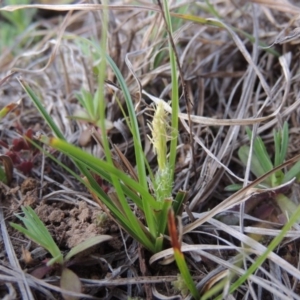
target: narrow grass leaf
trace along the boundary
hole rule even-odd
[[[160,215],[158,219],[158,233],[160,233],[164,234],[166,229],[168,217],[168,213],[171,206],[172,206],[173,198],[168,198],[163,201],[162,209],[160,213]]]
[[[65,140],[63,133],[60,131],[51,117],[44,108],[40,100],[36,95],[32,89],[22,80],[18,80],[23,88],[29,96],[47,123],[48,125],[57,137],[63,140]],[[86,168],[85,166],[79,163],[78,162],[77,166],[81,173],[85,175],[88,179],[90,183],[95,185],[97,183],[96,182],[90,173]]]
[[[259,177],[265,174],[266,173],[264,169],[256,155],[256,154],[253,153],[252,155],[251,164],[251,172],[257,177]],[[247,165],[247,161],[249,156],[250,147],[245,145],[244,145],[239,148],[238,153],[239,158],[245,167]]]
[[[34,92],[23,80],[19,79],[19,82],[23,88],[29,96],[37,108],[38,110],[53,132],[54,132],[55,136],[61,139],[64,139],[64,136],[57,126],[53,120],[53,119],[47,112],[41,103],[41,102],[37,96]]]
[[[289,138],[288,124],[286,121],[283,126],[283,128],[281,134],[281,143],[280,160],[280,164],[283,163],[286,157],[287,152],[288,148]]]
[[[291,180],[296,177],[299,182],[300,177],[299,179],[300,171],[300,161],[297,162],[297,163],[293,165],[293,166],[289,171],[285,173],[283,180],[283,183],[289,182]]]
[[[177,229],[176,228],[174,212],[172,208],[170,208],[168,216],[168,228],[172,246],[174,251],[174,257],[177,265],[180,271],[180,273],[188,288],[192,295],[193,295],[194,299],[200,299],[200,295],[193,280],[183,254],[181,250],[181,246],[178,239]]]
[[[111,165],[105,161],[99,159],[84,151],[77,147],[66,142],[66,141],[54,138],[49,138],[45,136],[41,136],[41,141],[71,157],[78,162],[82,162],[85,166],[89,168],[97,174],[101,175],[106,176],[105,179],[111,182],[113,182],[107,174],[113,174],[122,181],[135,191],[141,194],[147,200],[149,205],[154,209],[158,209],[161,207],[149,193],[147,189],[145,189],[137,182],[121,171],[113,165]]]
[[[128,88],[124,79],[120,71],[112,59],[107,55],[106,56],[107,61],[113,70],[116,76],[124,96],[129,114],[129,122],[126,117],[126,120],[131,131],[133,136],[135,155],[137,166],[138,177],[141,185],[146,189],[148,189],[147,177],[146,175],[145,164],[148,166],[141,144],[140,135],[138,124],[133,104]],[[145,194],[149,201],[147,194],[142,193],[142,199],[143,209],[142,209],[145,214],[147,224],[152,235],[156,234],[156,225],[154,216],[148,200],[143,198]],[[87,43],[96,48],[99,53],[101,53],[101,50],[97,44],[90,41],[86,39],[81,39],[86,43]]]
[[[275,167],[279,165],[280,165],[280,161],[281,159],[280,155],[281,149],[281,136],[280,132],[274,131],[273,135],[274,137],[275,154],[274,159],[274,165]]]
[[[155,253],[159,252],[163,248],[163,244],[164,236],[161,234],[160,236],[156,238],[155,245]]]
[[[140,185],[146,189],[148,188],[147,178],[145,164],[144,158],[145,159],[144,153],[142,147],[141,140],[138,123],[133,104],[128,88],[124,79],[120,71],[112,59],[107,55],[107,60],[109,64],[113,70],[117,78],[125,99],[129,115],[131,132],[133,137],[135,156],[137,167],[137,172],[139,180]],[[143,204],[143,211],[144,211],[147,224],[152,235],[155,236],[156,234],[156,225],[155,220],[149,203],[145,198],[144,200],[142,194]]]
[[[185,201],[187,197],[188,192],[181,190],[180,189],[177,193],[175,198],[172,204],[173,209],[175,214],[175,216],[179,215],[183,209],[183,204]]]
[[[143,152],[140,135],[139,128],[133,103],[131,96],[125,81],[120,71],[112,59],[107,55],[106,57],[109,64],[113,70],[116,76],[125,99],[129,115],[130,121],[134,144],[135,155],[137,166],[137,170],[140,182],[147,189],[147,179],[145,169],[144,159]]]
[[[226,186],[224,189],[224,191],[231,192],[235,192],[239,190],[244,186],[240,184],[233,184]]]
[[[273,165],[271,161],[270,157],[262,140],[260,137],[256,137],[254,143],[254,148],[253,146],[254,152],[262,167],[264,171],[265,174],[273,169]]]
[[[106,66],[106,43],[108,20],[107,2],[104,1],[102,20],[102,34],[100,50],[101,59],[98,68],[99,73],[98,80],[98,88],[94,100],[94,109],[97,109],[97,114],[99,117],[99,123],[102,134],[102,142],[107,162],[109,166],[114,166],[107,134],[106,133],[105,115],[106,107],[106,103],[104,97],[104,85]],[[144,234],[136,217],[133,213],[128,203],[120,183],[119,176],[115,176],[112,172],[111,177],[113,186],[117,195],[118,200],[122,207],[123,213],[127,218],[129,225],[139,234]],[[135,140],[134,144],[134,148],[138,147],[140,151],[141,143],[138,126],[129,91],[128,93],[129,97],[126,102],[129,112],[130,122],[132,125],[133,132],[132,133]],[[139,178],[140,184],[144,187],[146,187],[145,183],[147,182],[144,163],[143,156],[139,155],[141,159],[138,165],[138,169],[143,172],[140,175],[144,178]],[[155,229],[152,215],[150,209],[144,211],[151,234],[155,237]],[[123,86],[127,87],[122,76]],[[132,107],[131,111],[129,107]],[[113,62],[111,58],[111,62]]]

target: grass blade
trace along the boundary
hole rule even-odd
[[[176,263],[180,271],[181,275],[184,280],[186,285],[195,299],[200,299],[200,295],[193,280],[181,249],[180,242],[179,244],[175,221],[174,212],[171,207],[169,211],[168,218],[168,228],[171,241],[174,252],[174,256],[176,261]]]

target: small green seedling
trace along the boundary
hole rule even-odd
[[[84,110],[80,109],[74,113],[74,116],[70,117],[70,118],[87,123],[92,124],[97,127],[100,127],[100,117],[98,111],[99,113],[99,101],[97,101],[99,97],[99,88],[94,95],[94,96],[88,91],[84,89],[81,89],[80,93],[76,93],[76,97],[81,105],[84,109]],[[105,120],[106,130],[112,129],[113,125],[109,120]]]
[[[254,138],[253,150],[250,168],[252,173],[257,177],[260,177],[283,163],[286,157],[288,146],[289,135],[287,122],[285,122],[282,129],[278,131],[274,131],[274,145],[275,153],[273,163],[264,143],[260,137]],[[263,189],[274,188],[284,184],[295,178],[299,181],[300,175],[300,162],[297,162],[291,169],[285,172],[281,170],[276,171],[261,183],[258,187]],[[296,204],[282,193],[275,194],[275,201],[280,208],[283,214],[289,218],[297,208]],[[249,155],[250,147],[245,145],[238,150],[238,155],[243,164],[246,166]],[[240,185],[227,186],[226,190],[231,191],[241,188]],[[247,128],[247,133],[250,139],[252,136],[252,132]]]
[[[67,267],[67,263],[76,255],[98,244],[111,239],[112,237],[108,235],[97,236],[90,238],[71,249],[65,257],[63,255],[50,234],[46,227],[31,207],[22,207],[22,210],[25,216],[16,215],[23,223],[25,227],[15,223],[9,223],[13,228],[19,231],[36,243],[41,246],[51,254],[52,258],[47,263],[47,267],[60,266],[61,270],[61,275],[60,286],[65,290],[80,293],[81,291],[81,283],[77,275]],[[66,294],[62,296],[66,299],[78,299]]]

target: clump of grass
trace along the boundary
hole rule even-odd
[[[139,127],[132,99],[122,75],[112,59],[107,55],[97,43],[80,39],[94,48],[95,60],[101,62],[96,66],[99,75],[106,73],[102,71],[104,62],[108,64],[114,72],[124,96],[128,113],[125,117],[133,138],[136,164],[137,180],[115,166],[111,154],[111,150],[106,133],[107,125],[105,121],[105,104],[103,92],[104,77],[99,78],[97,93],[93,96],[85,92],[79,97],[91,118],[91,123],[94,127],[97,139],[103,147],[105,159],[96,158],[77,147],[66,142],[62,133],[53,121],[32,89],[21,80],[22,85],[37,107],[57,138],[41,137],[41,141],[67,154],[75,163],[85,179],[80,179],[90,190],[95,200],[106,206],[114,217],[125,230],[149,250],[154,253],[163,249],[164,235],[166,231],[168,209],[172,205],[176,214],[180,212],[181,203],[184,199],[184,193],[178,191],[175,201],[172,197],[172,191],[175,166],[178,124],[178,95],[176,66],[174,62],[174,84],[173,93],[175,98],[172,104],[174,111],[170,125],[171,139],[171,144],[167,154],[167,135],[163,134],[158,137],[157,132],[165,132],[164,121],[158,119],[162,117],[163,109],[159,106],[152,126],[154,134],[151,139],[155,145],[161,145],[156,149],[159,167],[156,177],[152,175],[150,170],[151,186],[155,187],[155,194],[151,193],[148,186],[147,163],[143,151]],[[95,175],[109,182],[114,188],[114,192],[108,195],[95,180]],[[140,221],[131,209],[131,201],[141,210],[145,217],[145,225]]]

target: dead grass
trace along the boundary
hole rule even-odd
[[[189,192],[186,210],[183,214],[183,250],[187,255],[191,270],[200,290],[208,290],[217,278],[223,278],[231,268],[238,274],[244,274],[247,263],[237,268],[235,258],[238,253],[244,253],[243,244],[252,245],[246,258],[248,264],[258,255],[263,253],[271,238],[279,233],[281,226],[274,218],[259,219],[253,215],[253,211],[230,213],[243,217],[244,226],[221,222],[220,215],[228,215],[228,208],[247,201],[253,196],[249,186],[237,199],[223,192],[226,185],[238,182],[245,186],[254,178],[242,168],[237,159],[237,148],[249,141],[245,132],[245,125],[253,125],[253,130],[266,141],[271,141],[272,131],[279,128],[286,119],[290,127],[290,159],[299,155],[299,20],[294,13],[299,14],[300,7],[297,3],[286,5],[286,1],[255,1],[254,5],[246,1],[233,1],[219,0],[210,2],[220,16],[220,27],[175,18],[174,38],[190,101],[192,132],[187,124],[187,110],[185,100],[181,98],[180,131],[174,190],[182,189]],[[100,210],[85,189],[61,168],[39,153],[33,159],[34,167],[28,175],[14,169],[14,183],[9,187],[1,184],[1,209],[0,294],[3,299],[60,299],[57,275],[53,274],[43,279],[34,278],[31,273],[46,257],[37,245],[32,244],[10,228],[7,221],[15,220],[13,214],[18,212],[21,205],[30,204],[38,211],[46,207],[50,216],[58,212],[62,214],[58,219],[44,220],[63,251],[72,246],[67,239],[70,234],[81,240],[94,233],[107,232],[115,237],[114,242],[94,251],[76,270],[84,285],[84,299],[126,299],[130,297],[169,299],[178,294],[169,282],[176,280],[177,270],[175,265],[161,266],[154,262],[172,253],[170,249],[151,256],[115,224],[111,222],[97,229],[95,211]],[[73,94],[83,87],[94,93],[96,85],[96,76],[93,71],[92,53],[83,50],[75,36],[99,40],[101,33],[101,7],[93,5],[64,6],[64,10],[79,9],[59,16],[55,12],[47,19],[38,15],[30,28],[17,39],[12,47],[0,54],[0,80],[12,72],[16,73],[0,85],[1,106],[22,99],[22,104],[0,124],[1,141],[10,145],[20,134],[20,129],[50,132],[15,78],[20,77],[35,90],[69,142],[77,144],[89,127],[67,117],[81,108]],[[146,137],[149,131],[146,125],[151,109],[151,103],[160,98],[168,101],[171,95],[170,74],[165,27],[158,6],[141,1],[133,7],[131,1],[114,1],[115,7],[110,6],[108,52],[120,69],[135,100],[146,156],[152,167],[156,168],[150,142]],[[299,242],[299,225],[295,225],[283,242],[268,259],[230,299],[300,299]],[[111,139],[134,165],[132,140],[116,99],[122,95],[111,90],[112,84],[107,84],[107,119],[115,126],[109,133]],[[201,9],[203,2],[186,1],[187,13],[216,20],[215,16]],[[276,50],[280,57],[248,39],[241,30]],[[100,157],[104,154],[97,144],[91,143],[84,149]],[[34,261],[28,264],[22,258],[21,248],[28,249]],[[116,79],[111,69],[107,68],[106,82],[116,83]],[[36,183],[28,189],[22,188],[22,182],[29,177]],[[88,211],[86,216],[80,217],[83,200]],[[62,161],[72,166],[68,159],[57,153],[53,153]],[[291,189],[298,200],[297,184],[291,184]],[[190,218],[200,220],[197,226],[189,226]],[[176,6],[173,1],[172,11],[177,12],[185,3]],[[265,237],[258,241],[250,234],[259,234]],[[270,142],[269,154],[274,153]],[[2,145],[1,155],[7,151]],[[70,233],[72,226],[79,229]],[[193,145],[189,142],[192,133]],[[41,253],[36,259],[35,253]]]

